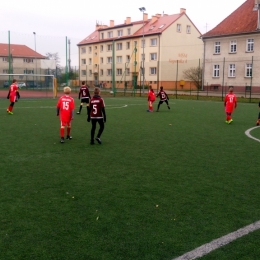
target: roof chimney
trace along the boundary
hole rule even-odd
[[[156,14],[156,15],[159,19],[161,16],[161,14]]]
[[[110,27],[114,27],[114,20],[110,20]]]
[[[143,20],[146,21],[148,20],[148,14],[147,13],[143,13]]]
[[[151,23],[153,23],[157,21],[158,19],[159,18],[155,15],[153,15],[152,18]]]
[[[126,17],[126,24],[130,24],[131,22],[131,17]]]
[[[186,9],[184,8],[180,8],[180,13],[186,13]]]

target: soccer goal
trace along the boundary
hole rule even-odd
[[[0,74],[0,87],[7,88],[12,84],[13,79],[17,79],[18,86],[21,92],[21,97],[36,98],[54,98],[57,96],[56,85],[56,80],[54,76],[54,75],[32,74]]]

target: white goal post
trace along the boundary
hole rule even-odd
[[[36,74],[0,74],[0,86],[7,87],[9,87],[9,84],[11,84],[13,79],[16,79],[18,83],[18,87],[21,89],[33,89],[38,90],[36,89],[47,90],[51,90],[53,95],[53,98],[55,98],[57,93],[56,86],[56,81],[54,75]]]

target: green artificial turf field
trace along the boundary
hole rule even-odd
[[[1,180],[0,199],[1,226],[0,231],[0,259],[9,260],[13,259],[124,260],[171,260],[204,244],[260,220],[260,211],[259,142],[244,135],[246,130],[255,126],[258,113],[257,104],[240,103],[233,116],[234,122],[230,125],[225,124],[224,106],[222,102],[170,99],[170,111],[163,103],[159,113],[146,113],[147,103],[145,98],[105,97],[107,120],[102,137],[103,144],[89,145],[91,124],[87,123],[86,108],[82,109],[81,115],[75,115],[71,133],[73,140],[59,144],[59,128],[60,124],[55,107],[57,100],[51,99],[22,99],[15,104],[14,115],[8,115],[5,111],[8,104],[8,100],[0,100],[0,176]],[[206,255],[201,259],[260,259],[260,230],[256,231]],[[252,136],[260,139],[260,127],[250,132]],[[76,100],[78,110],[79,101]]]

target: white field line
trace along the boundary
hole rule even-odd
[[[228,244],[233,241],[254,231],[260,229],[260,221],[256,222],[229,234],[221,237],[199,247],[179,257],[172,259],[175,260],[190,260],[199,258],[211,252],[212,251],[217,249],[223,246]],[[260,126],[256,126],[245,131],[245,134],[250,138],[258,142],[260,142],[260,140],[254,137],[250,134],[251,131],[259,127]]]
[[[172,260],[189,260],[196,259],[200,257],[204,256],[212,251],[230,243],[231,242],[239,238],[259,229],[260,229],[260,221],[256,222],[229,234],[215,240],[209,243],[203,245],[190,252],[186,253],[183,255]]]

